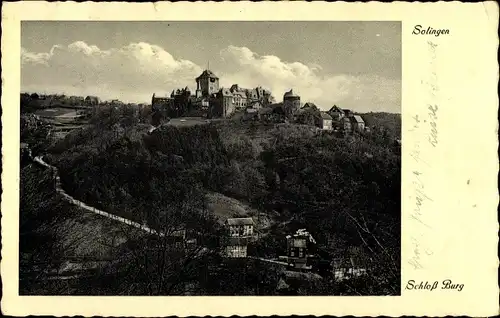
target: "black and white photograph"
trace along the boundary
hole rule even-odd
[[[19,295],[61,296],[401,296],[401,162],[402,22],[396,21],[62,21],[21,21],[20,161],[19,190]]]

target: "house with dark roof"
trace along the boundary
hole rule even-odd
[[[334,105],[331,109],[326,112],[332,117],[332,120],[340,121],[340,119],[344,117],[346,112],[336,105]]]
[[[321,111],[316,117],[316,126],[323,130],[332,130],[332,118],[328,113],[324,112]]]
[[[351,121],[352,129],[359,132],[363,132],[365,129],[365,123],[361,116],[357,115],[352,115],[354,116],[349,117],[350,121]]]
[[[225,223],[227,231],[227,236],[223,237],[222,241],[223,251],[223,256],[231,258],[241,258],[247,256],[247,249],[248,243],[252,240],[253,236],[254,222],[251,217],[245,217],[241,218],[228,218]]]

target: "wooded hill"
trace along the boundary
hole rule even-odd
[[[159,227],[182,225],[216,236],[219,228],[207,209],[205,194],[209,191],[222,193],[241,200],[262,211],[277,211],[281,221],[287,221],[286,232],[305,226],[331,255],[341,254],[349,247],[359,247],[372,260],[369,266],[371,280],[358,285],[355,293],[368,294],[398,294],[400,275],[400,178],[401,172],[400,149],[390,141],[368,136],[353,136],[342,138],[329,134],[317,134],[307,126],[287,125],[266,126],[253,123],[245,124],[234,120],[182,128],[164,126],[148,134],[148,127],[137,122],[127,112],[111,117],[97,114],[89,128],[72,133],[49,149],[47,159],[59,168],[64,188],[73,196],[98,208],[141,222],[145,221],[152,227]],[[285,238],[271,235],[254,246],[261,254],[273,254]],[[198,282],[200,294],[215,293],[214,289],[222,287],[207,286],[218,270]],[[312,294],[320,294],[330,289],[324,287],[308,292]],[[162,286],[154,292],[161,295],[166,292]],[[230,282],[234,286],[242,286],[237,282]]]

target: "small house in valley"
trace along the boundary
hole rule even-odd
[[[231,218],[227,219],[227,225],[229,232],[229,236],[234,237],[250,237],[253,235],[254,223],[252,218],[250,217],[246,217],[248,218]]]
[[[222,252],[223,256],[230,258],[240,258],[247,257],[247,247],[253,236],[254,230],[254,223],[252,217],[247,217],[245,218],[229,218],[226,222],[227,236],[224,237],[222,241],[223,248]]]
[[[230,258],[243,258],[247,257],[247,248],[249,241],[250,240],[246,237],[228,237],[225,241],[224,252],[224,256]]]
[[[311,267],[308,263],[308,258],[312,255],[309,255],[309,249],[312,245],[317,244],[315,240],[309,232],[304,229],[299,229],[295,234],[286,236],[287,242],[287,255],[278,257],[285,261],[291,266],[297,269],[311,269]]]

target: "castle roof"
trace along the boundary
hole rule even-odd
[[[208,70],[204,70],[200,76],[196,78],[197,80],[201,78],[204,78],[208,77],[210,78],[214,78],[218,79],[218,78],[212,71]]]
[[[287,92],[284,94],[284,98],[296,97],[300,97],[292,91],[294,90],[292,88],[291,90]]]

